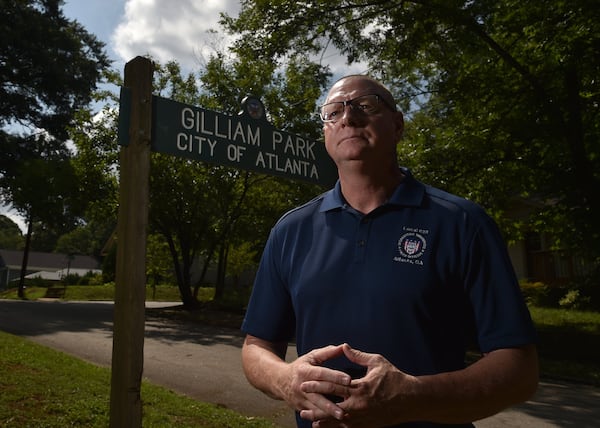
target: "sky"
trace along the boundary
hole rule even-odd
[[[202,58],[213,49],[227,44],[226,36],[220,29],[218,23],[220,11],[236,16],[239,11],[239,0],[233,0],[66,0],[63,10],[67,17],[78,21],[90,32],[106,43],[107,50],[113,61],[114,68],[122,70],[126,62],[139,55],[149,54],[160,62],[171,60],[177,60],[185,71],[193,71],[198,69]],[[220,36],[209,34],[209,30],[219,30]]]
[[[171,60],[177,60],[185,72],[199,71],[206,58],[217,49],[222,50],[231,42],[231,38],[219,26],[220,13],[225,12],[232,16],[238,16],[241,0],[65,0],[63,11],[67,17],[78,21],[90,32],[106,43],[107,51],[114,62],[112,67],[122,71],[126,62],[139,55],[149,54],[161,63]],[[331,50],[325,57],[334,74],[359,72],[360,64],[349,71],[344,59]],[[217,33],[210,33],[211,29]]]
[[[218,25],[220,11],[236,17],[240,8],[240,0],[65,0],[63,10],[66,17],[77,21],[91,33],[106,44],[107,53],[113,61],[113,68],[122,73],[126,63],[137,56],[149,54],[159,62],[164,63],[170,60],[176,60],[181,66],[184,73],[199,71],[211,52],[224,49],[231,41]],[[360,72],[360,65],[352,69],[348,69],[343,58],[332,51],[323,57],[328,61],[334,75]],[[0,213],[10,217],[25,231],[24,223],[14,210],[0,206]],[[217,34],[209,32],[213,29]]]

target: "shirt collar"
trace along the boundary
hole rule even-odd
[[[398,186],[390,198],[385,205],[410,206],[421,206],[425,192],[425,188],[424,184],[414,178],[409,168],[401,167],[401,170],[404,175],[404,179]],[[342,208],[347,204],[342,194],[339,179],[333,188],[324,194],[319,211],[324,212],[337,209]]]

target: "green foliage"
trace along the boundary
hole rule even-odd
[[[22,160],[18,169],[10,182],[12,192],[9,200],[15,209],[30,219],[43,220],[48,224],[56,225],[60,228],[72,226],[73,217],[69,216],[69,206],[70,198],[75,194],[74,181],[74,174],[68,159],[62,158],[47,158],[43,156]],[[39,141],[35,144],[43,145],[45,141]]]
[[[4,154],[0,160],[0,196],[26,219],[28,226],[24,249],[25,255],[32,249],[51,250],[59,236],[75,227],[80,213],[77,204],[77,184],[72,166],[68,161],[70,154],[66,144],[68,136],[67,128],[73,121],[75,112],[90,103],[96,85],[109,63],[103,44],[76,22],[66,19],[62,11],[63,2],[59,0],[2,1],[2,13],[0,17],[0,77],[0,152]],[[42,223],[45,228],[41,236],[55,238],[51,244],[35,235],[34,224]],[[27,135],[17,135],[19,128]],[[21,277],[21,295],[24,281]]]
[[[559,301],[559,306],[569,309],[581,309],[585,307],[590,305],[591,298],[587,296],[581,296],[580,290],[574,289],[568,291]]]
[[[85,255],[90,255],[94,254],[94,250],[92,246],[92,235],[89,229],[84,227],[79,227],[61,236],[58,240],[55,248],[55,252],[74,255],[78,254]]]
[[[151,283],[154,288],[157,284],[167,282],[174,283],[175,279],[173,273],[173,264],[170,258],[169,246],[162,236],[157,234],[149,234],[147,237],[146,252],[146,271],[148,282]]]
[[[109,245],[108,252],[104,256],[102,262],[102,268],[103,278],[104,282],[110,282],[115,281],[116,271],[116,255],[117,245]]]
[[[305,2],[256,0],[243,3],[239,17],[224,16],[221,23],[236,36],[235,52],[242,58],[257,58],[277,66],[296,56],[319,58],[332,45],[351,63],[361,61],[367,63],[368,72],[387,83],[408,117],[406,137],[399,147],[399,156],[403,164],[412,167],[418,177],[452,192],[463,195],[484,205],[500,222],[507,236],[518,238],[525,230],[549,233],[555,240],[554,245],[597,260],[600,255],[600,193],[600,89],[597,77],[600,71],[600,4],[583,1],[485,0],[450,2],[445,0],[356,2],[350,3],[340,0]],[[519,199],[531,200],[533,211],[524,219],[510,219],[508,211],[512,202]]]
[[[24,242],[23,236],[19,227],[19,226],[8,217],[4,215],[0,215],[0,249],[16,250],[20,250],[23,248]]]
[[[108,67],[109,60],[104,50],[104,45],[75,21],[67,19],[62,12],[62,0],[20,0],[16,1],[2,1],[2,14],[0,18],[0,35],[3,42],[0,46],[0,73],[2,80],[0,87],[0,127],[16,122],[34,129],[42,129],[62,141],[67,140],[66,127],[71,121],[76,110],[90,102],[92,92],[104,69]]]
[[[95,285],[68,285],[63,298],[66,300],[87,300],[110,301],[114,300],[115,284],[113,283],[105,283],[107,284]]]
[[[306,188],[316,189],[305,185],[285,184],[275,178],[225,167],[197,162],[153,152],[151,159],[150,196],[150,219],[151,231],[162,235],[170,252],[172,264],[184,303],[194,305],[194,299],[190,287],[203,283],[205,271],[218,259],[219,275],[226,271],[229,249],[242,245],[259,249],[278,215],[292,207],[290,203],[308,199],[315,194],[307,195]],[[200,74],[201,87],[193,75],[183,76],[178,63],[156,64],[154,91],[168,98],[230,114],[236,113],[244,96],[252,94],[262,99],[275,126],[294,132],[305,131],[303,135],[316,136],[317,128],[314,120],[314,100],[320,89],[318,82],[308,84],[303,77],[312,64],[297,60],[283,72],[275,72],[269,64],[246,58],[228,59],[222,54],[217,54],[206,63],[206,70]],[[192,279],[192,265],[202,260],[199,278]],[[220,287],[225,284],[221,274],[218,281]],[[253,256],[248,261],[257,262]]]
[[[88,271],[85,275],[81,276],[77,274],[68,274],[61,278],[60,283],[62,285],[68,286],[75,285],[81,285],[85,286],[90,285],[98,286],[104,284],[103,278],[101,274],[96,274]]]
[[[552,300],[549,296],[550,292],[550,288],[545,284],[541,282],[533,282],[523,281],[519,284],[524,297],[528,305],[539,306],[548,306],[552,304]]]
[[[528,304],[539,307],[552,308],[561,308],[579,310],[590,310],[600,312],[600,288],[595,277],[586,277],[561,285],[550,285],[539,282],[529,282],[525,281],[520,284],[523,294]]]
[[[75,122],[69,129],[69,133],[77,150],[71,161],[76,179],[80,211],[86,222],[85,226],[90,229],[93,236],[93,241],[92,245],[96,253],[104,244],[115,227],[116,223],[118,204],[118,159],[119,149],[116,143],[117,135],[118,111],[112,105],[114,101],[111,94],[98,94],[97,102],[105,103],[99,114],[89,109],[81,109],[75,117]]]
[[[241,242],[239,245],[231,246],[229,250],[228,257],[229,274],[235,277],[237,277],[245,272],[244,271],[255,268],[257,266],[256,261],[259,256],[254,244],[250,242]]]
[[[46,292],[48,287],[49,287],[53,284],[49,281],[39,278],[32,279],[25,280],[26,287],[25,292],[23,297],[19,296],[18,289],[16,288],[9,288],[0,292],[0,298],[5,299],[19,299],[23,298],[27,300],[36,300],[45,297]]]

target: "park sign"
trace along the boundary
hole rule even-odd
[[[156,152],[273,175],[302,180],[331,187],[337,179],[337,171],[322,142],[315,141],[274,128],[267,120],[262,102],[255,97],[247,97],[242,102],[242,109],[238,115],[233,116],[178,102],[157,96],[152,96],[152,126],[151,149]],[[126,91],[122,90],[121,99],[122,108],[128,103]]]

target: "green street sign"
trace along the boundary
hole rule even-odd
[[[326,151],[323,143],[310,140],[275,128],[266,120],[264,107],[258,98],[246,98],[242,103],[242,111],[236,116],[228,115],[156,96],[153,96],[152,132],[151,147],[153,151],[216,164],[307,181],[327,186],[333,185],[337,179],[337,169]],[[122,104],[127,104],[126,94],[122,94]]]

